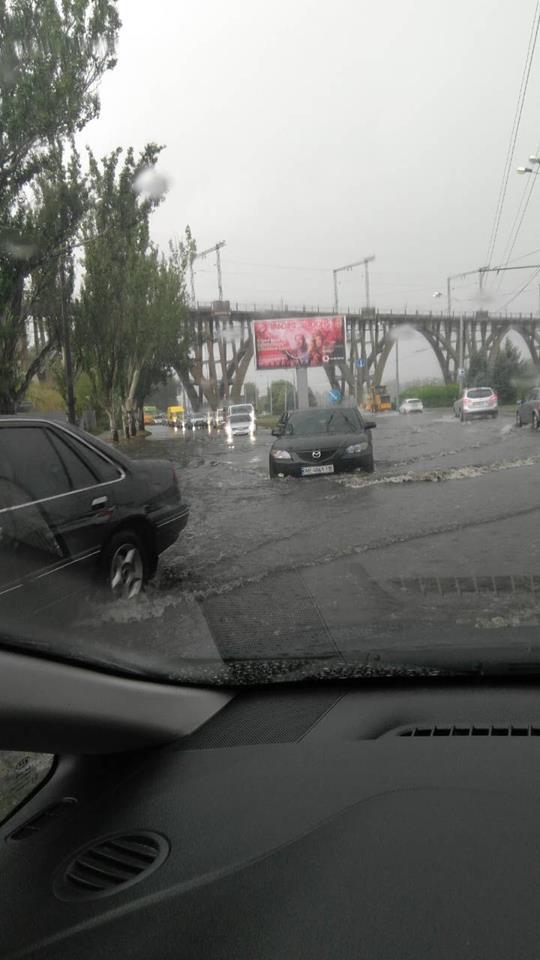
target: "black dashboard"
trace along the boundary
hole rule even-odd
[[[59,757],[49,781],[2,828],[0,950],[3,960],[27,957],[55,960],[218,958],[401,958],[481,959],[537,958],[540,939],[540,688],[535,684],[370,683],[281,687],[241,692],[193,734],[162,747],[115,755]]]

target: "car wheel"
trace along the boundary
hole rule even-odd
[[[538,430],[540,426],[540,421],[538,415],[536,411],[533,411],[532,416],[531,425],[533,430]]]
[[[522,428],[523,424],[519,411],[517,411],[516,414],[516,425],[518,428]]]
[[[372,454],[369,460],[368,460],[363,468],[365,472],[370,473],[370,474],[374,472],[374,461],[373,454]]]
[[[460,412],[460,419],[461,423],[464,423],[466,420],[466,416],[463,411],[462,409]]]
[[[269,464],[269,473],[270,479],[276,479],[277,477],[277,472],[274,466],[272,461],[270,461]]]
[[[498,411],[494,411],[491,416],[492,416],[493,419],[496,419],[498,416]]]
[[[140,537],[133,530],[125,529],[115,534],[105,546],[102,559],[103,576],[107,587],[114,598],[121,599],[133,599],[141,592],[152,571],[156,565],[149,556],[147,550]]]

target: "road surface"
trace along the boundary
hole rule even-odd
[[[268,474],[268,454],[272,438],[269,430],[259,429],[255,439],[243,438],[228,443],[223,433],[183,433],[155,426],[150,437],[124,445],[132,456],[167,457],[175,462],[186,499],[191,503],[190,523],[178,542],[162,556],[156,580],[138,601],[109,607],[99,614],[104,629],[139,663],[155,656],[172,674],[182,658],[230,660],[339,654],[351,658],[360,650],[477,641],[480,636],[497,639],[505,628],[539,623],[540,433],[516,427],[510,415],[462,424],[446,411],[416,415],[380,414],[374,434],[375,473],[270,481]]]

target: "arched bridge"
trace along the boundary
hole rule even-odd
[[[440,367],[445,383],[456,382],[460,357],[459,340],[463,329],[463,359],[465,368],[474,351],[483,350],[492,358],[511,331],[519,332],[534,364],[540,367],[540,318],[529,315],[491,315],[484,311],[461,316],[457,314],[385,313],[365,308],[360,314],[346,314],[347,358],[345,362],[329,364],[324,367],[330,384],[354,392],[357,387],[355,361],[362,357],[366,363],[360,372],[360,382],[381,382],[399,328],[407,327],[421,334],[431,347]],[[189,361],[176,369],[193,408],[197,409],[206,402],[213,410],[222,405],[224,400],[239,401],[253,353],[251,326],[253,320],[293,317],[327,315],[333,311],[293,310],[244,310],[232,307],[226,302],[197,308],[189,313],[192,330],[192,347]]]

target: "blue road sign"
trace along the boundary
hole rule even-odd
[[[360,369],[364,367],[366,363],[365,359],[361,358],[356,359],[356,367]]]
[[[333,388],[333,389],[329,391],[329,397],[332,402],[336,403],[340,401],[341,399],[341,393],[339,389],[335,388]]]

